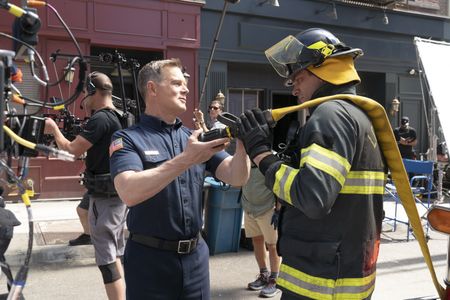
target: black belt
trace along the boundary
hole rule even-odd
[[[195,238],[185,240],[173,241],[161,239],[145,235],[133,233],[130,233],[129,239],[145,246],[164,250],[177,252],[179,254],[188,254],[195,250],[196,246],[197,247],[200,236],[198,233]]]

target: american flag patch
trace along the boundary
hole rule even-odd
[[[122,138],[118,138],[112,142],[109,148],[109,155],[111,156],[114,152],[123,148],[123,143]]]

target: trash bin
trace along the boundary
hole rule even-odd
[[[205,229],[206,241],[209,247],[211,255],[228,252],[237,252],[239,248],[240,237],[243,212],[240,197],[241,196],[240,189],[234,188],[217,181],[211,177],[206,177],[205,182],[210,185],[206,204],[205,221]]]

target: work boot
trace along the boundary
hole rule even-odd
[[[90,235],[84,233],[82,234],[76,238],[71,240],[69,240],[69,246],[89,245],[93,244],[92,243],[91,240]]]
[[[248,289],[253,290],[260,290],[264,288],[267,283],[268,283],[269,275],[268,273],[261,273],[257,276],[256,280],[248,284]]]
[[[261,297],[268,298],[274,297],[274,296],[280,292],[281,292],[280,290],[276,288],[276,279],[271,277],[268,280],[268,282],[260,292],[259,296]]]

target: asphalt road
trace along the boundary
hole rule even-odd
[[[94,262],[92,246],[67,247],[67,241],[78,234],[81,228],[75,214],[76,201],[61,201],[61,203],[35,203],[33,207],[37,230],[31,268],[24,291],[25,298],[33,300],[52,299],[56,300],[79,299],[107,299],[99,271]],[[436,293],[417,241],[413,240],[406,242],[406,226],[400,225],[394,233],[391,224],[386,222],[383,226],[382,242],[377,267],[377,281],[372,300],[401,299],[428,299]],[[252,252],[242,248],[237,252],[218,254],[210,257],[211,294],[213,299],[255,299],[259,293],[245,290],[246,284],[254,279],[258,271]],[[6,255],[8,261],[13,267],[14,275],[23,259],[27,243],[26,215],[23,211],[23,204],[8,204],[8,208],[13,211],[24,224],[18,227]],[[442,284],[446,274],[448,241],[446,236],[430,231],[431,239],[428,244],[438,278]],[[4,275],[0,280],[0,293],[7,288]],[[385,207],[387,215],[392,211],[388,203]],[[272,299],[280,299],[279,295]]]

